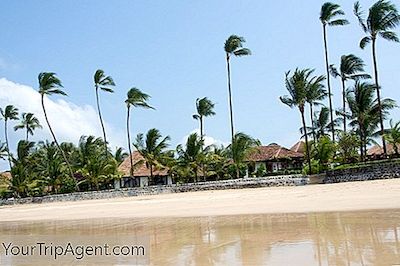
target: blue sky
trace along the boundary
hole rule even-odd
[[[100,68],[113,77],[117,85],[114,94],[101,93],[101,103],[105,119],[114,137],[114,145],[125,145],[125,99],[127,90],[134,86],[153,96],[151,102],[158,110],[134,110],[132,116],[132,131],[134,135],[154,127],[171,136],[172,148],[199,125],[192,119],[196,98],[207,96],[216,103],[216,116],[205,120],[206,134],[225,143],[230,139],[226,76],[226,66],[223,43],[230,34],[245,36],[247,45],[253,52],[253,56],[232,59],[232,81],[236,130],[245,132],[259,139],[265,144],[276,142],[288,146],[298,141],[300,121],[298,112],[283,105],[277,98],[286,93],[284,85],[284,71],[297,68],[315,68],[317,74],[324,74],[324,63],[321,25],[319,21],[319,10],[324,1],[311,0],[307,1],[215,1],[211,0],[195,1],[102,1],[4,1],[0,2],[1,17],[0,78],[37,89],[37,76],[40,71],[55,71],[62,80],[69,97],[64,99],[73,110],[79,109],[84,115],[87,109],[95,106],[93,75],[96,69]],[[337,64],[342,54],[353,53],[363,58],[367,65],[367,71],[371,72],[370,46],[365,50],[359,49],[358,44],[363,34],[352,12],[353,1],[336,1],[344,10],[351,24],[345,27],[330,28],[328,33],[331,63]],[[398,74],[399,44],[378,40],[378,54],[382,95],[400,101],[399,82],[395,78]],[[0,103],[3,107],[9,101],[28,112],[33,100],[28,97],[18,96],[25,99],[16,103],[12,102],[13,86],[0,86]],[[334,106],[340,105],[340,82],[333,80]],[[76,137],[70,137],[60,130],[56,132],[61,138],[77,141]],[[74,136],[87,134],[82,127],[76,126],[70,130],[78,131]],[[13,146],[21,135],[10,132]],[[97,134],[101,128],[95,117],[93,124]],[[374,1],[361,1],[362,6],[367,9]],[[62,117],[50,117],[51,120],[62,123]],[[394,119],[399,118],[399,109],[392,112]],[[45,131],[36,138],[48,135]],[[55,97],[55,103],[61,103]]]

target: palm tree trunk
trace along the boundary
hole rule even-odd
[[[7,155],[10,169],[10,173],[11,171],[12,165],[10,153],[9,146],[8,136],[7,123],[7,118],[5,118],[5,128],[4,126],[5,134],[6,145],[7,151]]]
[[[332,137],[332,141],[335,142],[335,136],[333,120],[333,111],[332,98],[330,82],[329,65],[329,61],[328,50],[327,39],[326,26],[324,23],[323,28],[324,45],[325,53],[325,61],[326,65],[327,81],[328,92],[329,104],[330,111],[331,125]]]
[[[373,62],[374,68],[375,82],[377,94],[378,103],[379,115],[380,124],[382,140],[383,150],[385,156],[387,155],[387,151],[386,142],[384,138],[384,128],[382,111],[381,104],[380,91],[378,73],[377,63],[376,52],[376,37],[372,37],[372,46]]]
[[[204,133],[203,128],[203,118],[201,115],[200,120],[200,138],[203,142]]]
[[[232,100],[231,83],[230,66],[230,59],[229,54],[226,55],[227,65],[228,83],[229,102],[230,111],[230,115],[231,133],[231,140],[233,144],[234,132],[234,125]]]
[[[27,126],[26,135],[26,141],[28,142],[29,133],[28,128]]]
[[[41,103],[45,118],[47,124],[49,128],[51,134],[56,145],[58,149],[62,155],[65,162],[66,163],[70,173],[72,179],[73,178],[74,180],[74,177],[72,169],[66,156],[64,152],[61,148],[58,142],[51,126],[48,119],[47,114],[44,103],[44,95],[41,95]]]
[[[306,149],[307,158],[309,169],[309,173],[311,176],[312,171],[311,164],[310,152],[309,150],[308,139],[306,125],[304,114],[304,106],[300,106],[302,107],[299,107],[301,114],[302,122],[304,130],[305,135]]]
[[[98,87],[96,84],[96,101],[98,112],[100,122],[102,129],[103,137],[104,141],[104,145],[105,153],[106,157],[108,157],[107,147],[107,143],[106,136],[105,127],[103,122],[100,108],[99,99],[98,91]]]
[[[150,173],[151,181],[153,181],[153,166],[150,162],[149,166],[150,170]]]
[[[310,111],[311,125],[314,142],[316,139],[315,129],[314,126],[313,111],[312,103],[309,103],[310,109]]]
[[[344,133],[346,133],[346,126],[347,128],[346,121],[346,94],[345,79],[342,78],[342,98],[343,104],[342,102],[343,106],[343,125]]]
[[[127,119],[126,123],[128,146],[130,161],[130,176],[133,177],[133,161],[131,147],[130,130],[129,124],[130,118],[130,105],[127,105]]]

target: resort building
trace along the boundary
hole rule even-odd
[[[371,159],[378,159],[382,157],[383,153],[383,148],[379,145],[373,145],[367,152],[367,156]],[[387,155],[391,156],[395,156],[396,154],[394,147],[390,144],[388,143],[386,144],[387,150]],[[397,145],[397,149],[400,153],[400,145]]]
[[[148,168],[144,158],[137,150],[131,154],[133,162],[134,169],[133,176],[130,176],[130,167],[131,169],[130,157],[128,157],[122,162],[118,168],[119,172],[123,174],[120,180],[115,180],[114,187],[118,189],[120,188],[137,187],[143,187],[151,185],[167,185],[172,184],[172,177],[168,173],[168,168],[159,169],[155,167],[153,169],[153,179],[151,179],[151,175],[149,167]]]
[[[287,171],[298,170],[302,169],[303,160],[304,156],[303,153],[297,152],[286,148],[274,143],[267,146],[260,146],[255,149],[247,158],[249,174],[250,173],[257,171],[260,167],[264,166],[267,172],[272,173],[277,173]]]

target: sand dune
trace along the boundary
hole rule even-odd
[[[63,220],[87,219],[96,218],[124,218],[147,217],[184,217],[230,215],[245,214],[312,212],[343,211],[377,209],[391,209],[400,208],[400,179],[320,185],[315,185],[296,187],[281,187],[217,191],[208,191],[174,194],[170,194],[101,200],[97,200],[74,202],[64,202],[0,207],[0,221]]]

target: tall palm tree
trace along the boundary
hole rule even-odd
[[[382,139],[383,148],[385,156],[387,154],[386,143],[384,137],[384,130],[383,117],[381,103],[380,89],[378,73],[376,50],[376,41],[378,36],[389,41],[399,42],[399,39],[397,35],[393,30],[400,24],[400,16],[396,8],[396,6],[389,1],[384,0],[378,0],[369,10],[368,18],[366,20],[363,16],[363,12],[358,1],[354,4],[354,14],[358,19],[362,29],[367,34],[360,42],[360,48],[364,49],[368,43],[372,42],[372,56],[374,69],[375,83],[378,101],[380,129]]]
[[[227,66],[228,84],[229,103],[230,111],[231,134],[231,139],[233,142],[234,132],[234,126],[233,109],[232,98],[231,81],[230,64],[230,60],[231,56],[240,56],[238,57],[244,56],[251,55],[251,50],[247,48],[243,48],[243,44],[246,40],[244,38],[236,35],[231,35],[225,42],[224,48],[226,55]]]
[[[314,120],[314,125],[311,129],[311,127],[307,127],[307,131],[309,136],[311,136],[311,134],[315,134],[315,141],[319,140],[321,137],[328,136],[331,129],[331,126],[329,116],[329,108],[325,107],[322,107],[320,111],[314,112],[314,117],[313,122]],[[304,128],[302,127],[301,126],[300,131],[303,137],[304,135]],[[338,123],[336,118],[334,122],[335,127]]]
[[[35,129],[39,128],[41,129],[42,127],[39,122],[38,118],[35,117],[33,113],[23,113],[22,116],[22,118],[19,124],[14,127],[15,132],[16,131],[20,129],[26,129],[26,141],[28,141],[29,135],[33,135]]]
[[[301,116],[303,129],[306,145],[306,149],[309,172],[311,175],[311,161],[309,148],[308,141],[308,137],[306,124],[305,119],[305,108],[307,93],[308,88],[310,84],[311,75],[313,72],[313,70],[307,69],[299,70],[301,69],[296,69],[294,73],[290,77],[290,71],[286,73],[285,82],[286,88],[291,96],[286,95],[279,98],[285,104],[292,108],[296,107],[299,109]]]
[[[99,69],[95,72],[94,76],[94,80],[96,99],[97,108],[100,122],[102,130],[103,135],[104,143],[105,154],[108,154],[107,149],[107,143],[105,127],[103,121],[100,108],[99,97],[99,89],[107,92],[112,93],[114,92],[112,88],[113,86],[114,88],[115,84],[111,76],[106,76],[103,70]]]
[[[316,137],[314,129],[313,109],[313,106],[320,105],[320,101],[321,101],[326,98],[327,94],[323,84],[321,83],[325,80],[325,76],[320,75],[322,76],[316,76],[310,79],[309,86],[307,86],[306,95],[306,101],[309,105],[310,109],[311,125],[314,141]],[[313,69],[312,72],[314,71]]]
[[[356,80],[357,79],[367,79],[371,76],[365,73],[364,72],[364,67],[365,65],[362,59],[352,54],[347,55],[343,55],[341,58],[340,69],[336,69],[334,65],[330,65],[330,70],[331,74],[335,77],[340,77],[342,82],[342,100],[343,110],[342,108],[343,116],[343,130],[346,134],[346,128],[347,124],[346,119],[346,81],[350,79]]]
[[[145,138],[143,134],[141,133],[137,135],[136,140],[133,144],[138,151],[144,158],[146,162],[146,166],[150,169],[150,177],[153,181],[153,176],[154,168],[161,167],[160,160],[162,160],[164,155],[165,155],[165,151],[169,145],[168,143],[170,139],[169,135],[163,138],[159,130],[153,128],[148,131]]]
[[[240,168],[243,164],[248,155],[252,152],[253,152],[256,147],[261,145],[260,141],[255,139],[248,135],[240,132],[235,134],[233,140],[234,140],[228,147],[229,154],[231,159],[233,160],[233,164],[235,168],[236,172],[236,178],[240,178]]]
[[[332,97],[330,80],[329,71],[329,57],[328,53],[327,30],[327,26],[341,26],[349,24],[347,20],[342,18],[338,18],[338,17],[346,14],[340,9],[340,5],[329,2],[327,2],[322,5],[320,13],[320,20],[322,24],[323,28],[323,38],[324,42],[325,60],[326,67],[327,83],[328,93],[330,113],[331,122],[332,128],[331,127],[332,135],[332,141],[335,141],[335,133],[333,125],[333,110]]]
[[[45,96],[57,95],[68,96],[62,89],[63,87],[60,79],[56,75],[56,73],[50,72],[41,72],[38,77],[39,87],[38,91],[41,96],[41,104],[45,119],[51,134],[56,145],[62,155],[65,162],[69,170],[71,177],[74,178],[73,172],[69,162],[64,151],[62,150],[48,119],[47,113],[44,102]]]
[[[131,106],[135,107],[139,107],[147,109],[155,109],[146,102],[151,98],[148,94],[144,93],[138,89],[136,88],[132,88],[128,91],[127,95],[127,99],[125,101],[127,108],[127,120],[126,124],[127,128],[127,134],[128,146],[130,161],[130,175],[133,176],[133,171],[134,167],[133,162],[131,146],[130,131],[130,124],[129,126],[130,118],[130,110]]]
[[[204,136],[203,121],[204,117],[212,116],[215,115],[214,108],[215,104],[210,100],[206,97],[202,98],[197,98],[196,103],[196,109],[197,113],[193,115],[194,120],[199,120],[200,126],[200,139],[204,141]]]
[[[380,105],[375,93],[375,85],[370,83],[364,82],[356,81],[355,86],[347,91],[347,100],[349,107],[349,112],[348,117],[350,120],[350,124],[355,130],[360,137],[360,143],[361,141],[360,150],[361,158],[364,159],[366,152],[366,147],[369,141],[375,134],[376,129],[379,127],[380,113],[381,111],[384,118],[388,115],[388,111],[396,106],[395,101],[390,99],[382,99]]]
[[[6,144],[7,151],[9,164],[10,170],[11,170],[12,165],[10,153],[8,135],[8,131],[7,127],[9,119],[10,120],[18,120],[18,109],[12,105],[7,105],[4,109],[4,110],[0,108],[0,113],[2,117],[3,120],[4,118],[4,132],[5,136]]]

